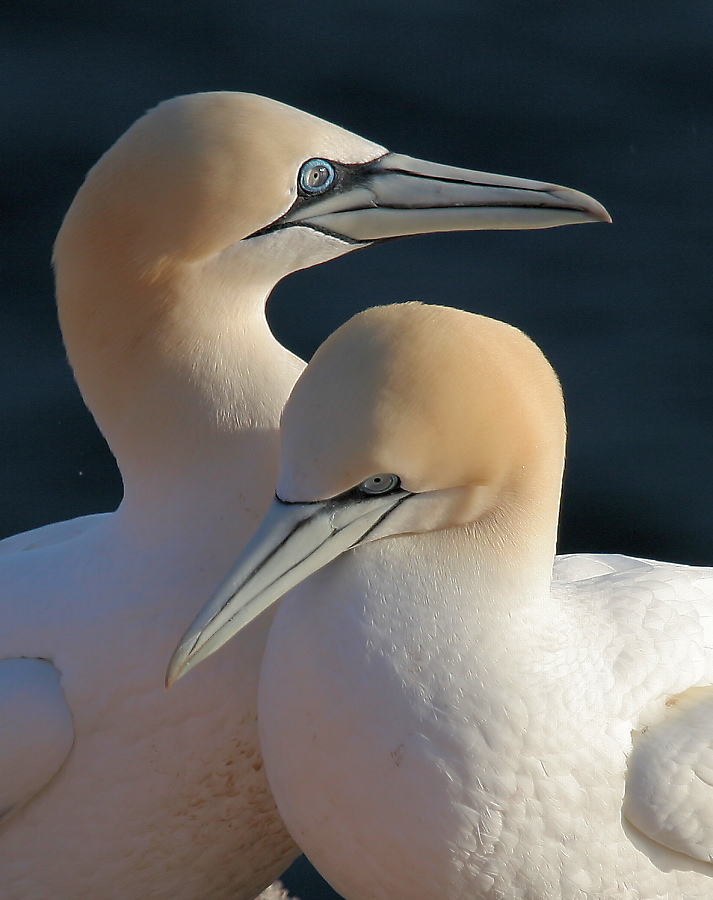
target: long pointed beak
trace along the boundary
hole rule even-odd
[[[333,499],[315,503],[286,503],[276,497],[257,531],[228,575],[183,636],[170,661],[166,677],[166,687],[170,687],[190,669],[209,656],[289,590],[342,553],[358,544],[394,509],[411,494],[400,488],[386,495],[365,497],[352,491]]]
[[[409,235],[442,231],[493,229],[530,229],[597,221],[612,222],[603,205],[584,193],[548,183],[451,167],[390,153],[363,167],[363,175],[344,187],[289,212],[282,221],[282,225],[304,225],[357,242],[368,242]]]

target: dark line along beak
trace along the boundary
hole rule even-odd
[[[611,222],[611,218],[603,206],[587,194],[552,184],[446,166],[390,153],[376,161],[350,169],[349,175],[333,190],[318,197],[298,201],[289,212],[266,230],[301,224],[354,242],[368,242],[409,235],[442,231],[493,229],[530,229],[597,221]]]
[[[286,503],[276,497],[257,531],[226,578],[183,636],[170,661],[166,677],[166,686],[170,687],[191,668],[209,656],[289,590],[342,553],[360,543],[385,517],[411,494],[401,488],[384,495],[366,496],[355,489],[332,499],[315,503]]]

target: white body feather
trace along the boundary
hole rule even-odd
[[[710,897],[713,890],[713,791],[709,785],[713,724],[713,571],[613,556],[573,556],[557,558],[550,597],[519,597],[512,613],[494,630],[483,607],[472,567],[443,534],[435,547],[417,537],[395,538],[351,551],[293,590],[283,601],[272,627],[262,670],[259,707],[261,738],[272,787],[288,828],[328,880],[347,897],[364,897],[364,872],[376,898],[501,898],[511,900],[678,900]],[[466,561],[443,579],[442,559]],[[280,738],[286,728],[292,737],[288,748]]]

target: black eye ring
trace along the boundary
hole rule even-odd
[[[388,493],[400,487],[400,479],[397,475],[389,473],[379,473],[368,478],[357,486],[361,491],[368,495],[380,495]]]
[[[335,167],[327,160],[317,158],[309,160],[302,165],[298,177],[298,188],[302,192],[311,196],[325,192],[333,185],[336,175]]]

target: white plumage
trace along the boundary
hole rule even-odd
[[[514,900],[704,900],[713,892],[713,570],[613,556],[577,555],[554,558],[565,429],[560,389],[553,372],[536,346],[511,327],[459,311],[408,304],[360,313],[326,341],[299,380],[284,411],[278,498],[236,566],[178,648],[176,666],[205,656],[287,590],[269,632],[259,687],[260,736],[270,783],[284,821],[309,858],[347,900],[491,898]]]
[[[388,211],[389,237],[397,232],[393,217],[404,219],[402,233],[497,226],[488,215],[497,199],[509,198],[507,228],[523,210],[524,227],[601,219],[607,214],[590,198],[545,184],[489,176],[454,170],[387,154],[382,147],[279,103],[250,95],[218,93],[176,98],[141,118],[91,170],[65,218],[55,249],[58,307],[65,344],[81,391],[119,462],[126,494],[117,512],[53,525],[0,544],[0,896],[17,900],[141,900],[149,897],[176,900],[246,900],[275,878],[298,853],[276,810],[262,767],[255,721],[257,678],[268,622],[259,620],[232,651],[166,697],[162,681],[166,661],[183,627],[259,521],[273,491],[277,462],[277,427],[281,409],[304,364],[275,341],[265,321],[264,301],[279,278],[381,238],[379,186],[400,192],[400,210]]]

